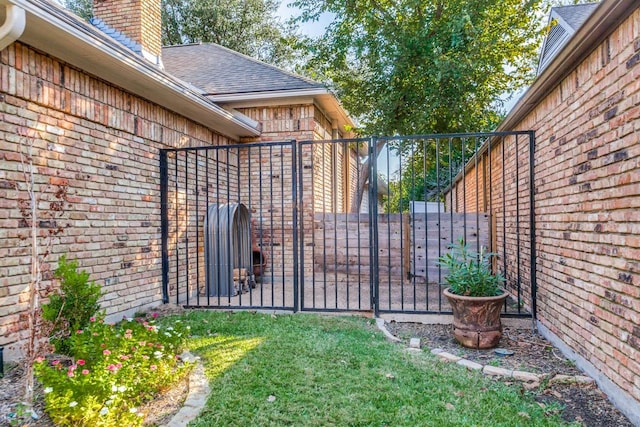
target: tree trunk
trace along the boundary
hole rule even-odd
[[[352,201],[350,209],[350,213],[359,213],[362,202],[366,185],[370,177],[370,167],[371,157],[369,156],[365,162],[360,167],[357,183],[357,190],[356,197]],[[386,139],[376,141],[375,154],[374,159],[376,160],[387,143]]]

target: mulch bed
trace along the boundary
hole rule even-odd
[[[584,375],[572,362],[564,357],[552,344],[531,328],[525,329],[505,327],[498,348],[507,349],[514,353],[510,356],[500,356],[493,350],[478,350],[463,348],[452,338],[452,325],[429,325],[417,323],[403,323],[391,322],[386,324],[387,330],[408,345],[410,338],[420,338],[422,348],[427,351],[435,348],[439,348],[455,355],[484,365],[488,364],[505,368],[536,373],[574,375]],[[532,390],[538,403],[546,405],[557,403],[563,406],[562,418],[569,422],[578,422],[587,427],[633,427],[632,423],[609,401],[606,395],[595,386],[552,384],[543,383],[538,389]],[[521,386],[519,382],[494,376],[494,380],[508,382],[516,386]]]

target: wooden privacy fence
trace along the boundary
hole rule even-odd
[[[447,272],[438,266],[438,258],[449,251],[450,245],[463,238],[473,251],[483,246],[490,249],[489,215],[485,213],[460,213],[442,212],[440,213],[390,214],[378,215],[378,235],[377,244],[378,262],[377,271],[382,280],[393,282],[409,281],[414,280],[419,283],[441,283]],[[330,273],[369,275],[371,270],[369,219],[369,215],[344,213],[342,214],[315,214],[314,219],[313,260],[314,270],[319,273]]]

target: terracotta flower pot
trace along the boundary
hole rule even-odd
[[[485,349],[495,347],[498,343],[502,334],[502,327],[500,319],[500,315],[504,302],[508,295],[506,292],[498,296],[486,297],[474,297],[462,296],[451,293],[448,288],[443,292],[449,301],[453,312],[453,335],[458,342],[465,347],[477,349]]]

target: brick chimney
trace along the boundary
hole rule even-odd
[[[94,21],[96,17],[108,27],[121,33],[141,47],[139,53],[154,64],[161,65],[160,57],[161,53],[161,0],[93,0],[93,7]],[[93,22],[96,26],[100,27],[99,23]],[[111,34],[114,38],[118,39],[117,35]]]

